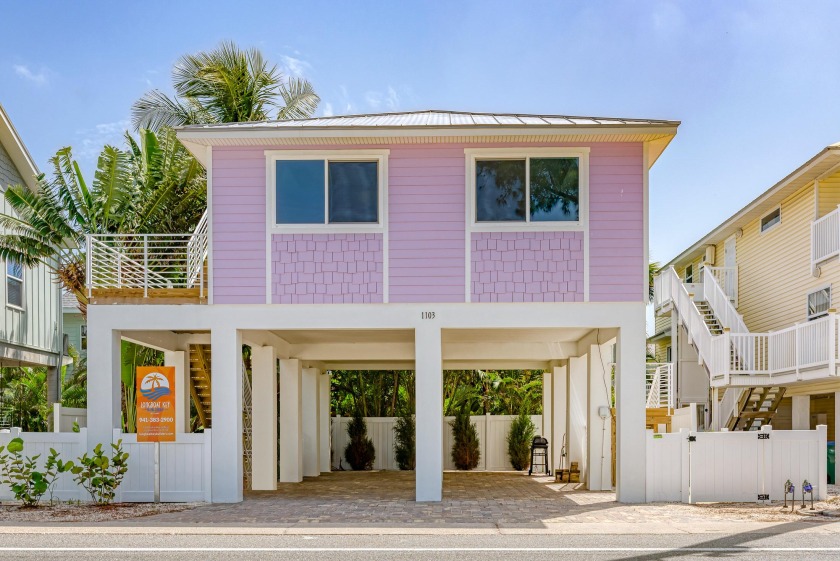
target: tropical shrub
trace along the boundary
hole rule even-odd
[[[86,453],[78,459],[79,465],[72,466],[70,470],[75,476],[74,481],[85,489],[90,494],[92,501],[98,505],[110,504],[114,499],[118,488],[126,474],[129,454],[122,450],[122,439],[115,444],[111,444],[112,450],[112,457],[110,458],[103,452],[101,443],[96,446],[91,457]]]
[[[374,445],[371,439],[367,437],[367,432],[366,423],[359,410],[357,411],[349,423],[347,429],[350,440],[345,449],[345,457],[353,470],[371,470],[375,459],[375,450]]]
[[[51,448],[43,470],[37,469],[37,461],[41,455],[29,456],[23,456],[24,441],[19,437],[11,440],[7,446],[0,446],[0,482],[8,485],[17,500],[21,501],[25,507],[35,507],[46,493],[50,492],[50,500],[52,504],[52,490],[57,479],[58,474],[67,471],[73,467],[72,461],[65,463],[58,459],[59,453]]]
[[[474,469],[478,466],[480,459],[479,437],[475,426],[470,419],[470,412],[469,408],[465,406],[458,411],[454,420],[449,423],[452,428],[453,440],[453,444],[451,452],[451,456],[456,468],[460,470],[470,470]]]
[[[512,423],[507,437],[508,453],[511,464],[515,470],[519,471],[527,469],[530,464],[531,444],[534,437],[535,427],[527,411],[523,411],[519,415]]]
[[[414,470],[416,465],[415,432],[415,418],[411,415],[407,413],[397,418],[394,426],[395,442],[394,446],[395,452],[395,458],[400,470]]]

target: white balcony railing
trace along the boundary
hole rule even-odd
[[[673,409],[675,406],[673,391],[673,365],[670,363],[646,363],[646,408],[668,408]]]
[[[705,282],[705,271],[710,272],[723,292],[737,309],[738,305],[738,267],[712,267],[708,266],[704,268],[704,284]]]
[[[811,227],[811,261],[813,271],[819,263],[833,257],[840,255],[840,208],[839,208],[812,222]]]

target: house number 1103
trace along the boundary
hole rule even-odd
[[[435,317],[435,312],[431,311],[423,311],[425,312],[421,312],[421,319],[434,319]]]

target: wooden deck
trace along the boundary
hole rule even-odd
[[[149,289],[147,295],[142,288],[110,288],[108,289],[93,289],[91,293],[90,304],[130,304],[134,305],[151,304],[207,304],[207,291],[205,287],[203,297],[200,288],[179,288]]]

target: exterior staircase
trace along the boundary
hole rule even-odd
[[[787,389],[783,387],[766,386],[747,388],[743,390],[736,408],[726,423],[726,427],[731,431],[740,430],[744,431],[760,429],[762,425],[770,424]]]
[[[211,380],[211,352],[210,345],[197,344],[190,346],[190,391],[193,403],[196,409],[201,427],[208,429],[212,427]]]
[[[698,302],[695,302],[697,308],[703,318],[704,322],[713,336],[723,334],[724,329],[711,307],[707,301],[702,301]]]

